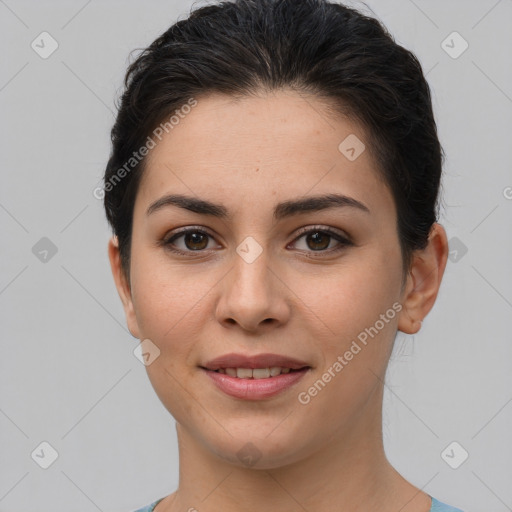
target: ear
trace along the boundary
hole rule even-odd
[[[129,331],[135,338],[139,338],[139,329],[134,309],[130,286],[122,267],[117,236],[113,236],[109,241],[108,246],[108,253],[112,272],[117,290],[121,299],[124,309],[127,323]]]
[[[442,225],[434,222],[429,235],[429,242],[427,248],[415,252],[401,301],[403,308],[400,313],[398,323],[398,330],[408,334],[413,334],[419,331],[423,320],[434,305],[440,286],[446,265],[449,251],[446,233]]]

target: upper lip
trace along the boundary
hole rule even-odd
[[[205,363],[202,367],[211,370],[217,370],[220,368],[248,368],[253,369],[275,367],[289,368],[295,370],[310,366],[307,363],[287,356],[269,353],[265,353],[252,356],[248,356],[243,354],[231,353],[222,355]]]

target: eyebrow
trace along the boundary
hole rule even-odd
[[[274,220],[280,220],[302,213],[319,211],[332,208],[351,207],[367,213],[371,213],[367,206],[354,198],[341,194],[325,194],[327,195],[311,196],[282,202],[276,205],[273,212]],[[172,194],[161,197],[150,205],[146,212],[148,216],[157,211],[169,206],[175,206],[198,214],[207,215],[223,219],[229,218],[229,211],[222,205],[211,202],[206,200],[179,194]]]

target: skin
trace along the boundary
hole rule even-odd
[[[140,340],[151,339],[161,353],[147,368],[148,377],[162,403],[176,420],[180,472],[179,489],[157,505],[156,512],[199,510],[203,512],[280,510],[313,512],[331,510],[399,512],[429,512],[431,498],[404,479],[385,458],[382,436],[382,403],[385,372],[397,330],[410,334],[416,333],[436,300],[449,252],[444,227],[434,224],[426,250],[416,252],[404,288],[395,207],[391,193],[381,180],[368,148],[353,162],[340,153],[338,146],[350,133],[367,142],[362,126],[346,119],[328,117],[325,105],[315,98],[288,90],[237,101],[218,94],[198,99],[198,105],[151,150],[135,203],[129,281],[123,273],[115,237],[109,241],[109,258],[131,333]],[[285,354],[306,361],[312,368],[299,383],[271,399],[252,401],[233,398],[219,391],[197,366],[228,352]],[[306,406],[298,402],[297,393],[308,390],[366,328],[372,326],[397,301],[403,308]],[[353,197],[368,206],[369,214],[351,207],[300,213],[275,223],[271,213],[278,202],[335,191]],[[231,216],[223,220],[170,205],[147,216],[146,211],[153,202],[169,193],[184,194],[223,204]],[[180,237],[174,243],[188,254],[179,257],[160,243],[183,226],[199,226],[212,236],[196,241]],[[353,244],[328,252],[340,243],[333,237],[316,241],[297,230],[317,225],[349,236]],[[249,265],[235,249],[249,235],[263,248],[259,257]],[[254,467],[243,463],[236,455],[250,441],[261,454]]]

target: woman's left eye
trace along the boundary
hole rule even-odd
[[[316,252],[328,252],[340,250],[346,246],[352,245],[352,242],[338,233],[326,228],[319,228],[309,229],[301,234],[295,241],[304,238],[306,248],[298,248],[301,250]],[[337,241],[338,243],[334,248],[330,245],[333,240]]]
[[[292,244],[297,245],[298,241],[304,238],[305,247],[295,247],[300,250],[314,252],[333,252],[342,249],[347,246],[353,245],[351,241],[338,233],[326,228],[316,227],[301,231],[300,235],[293,240]],[[213,249],[209,245],[210,240],[214,240],[212,236],[203,230],[195,228],[188,228],[180,231],[162,241],[162,245],[172,252],[180,254],[189,254],[193,252],[202,252],[206,249]],[[332,241],[338,241],[337,245],[332,248]],[[181,244],[176,243],[181,239]]]

